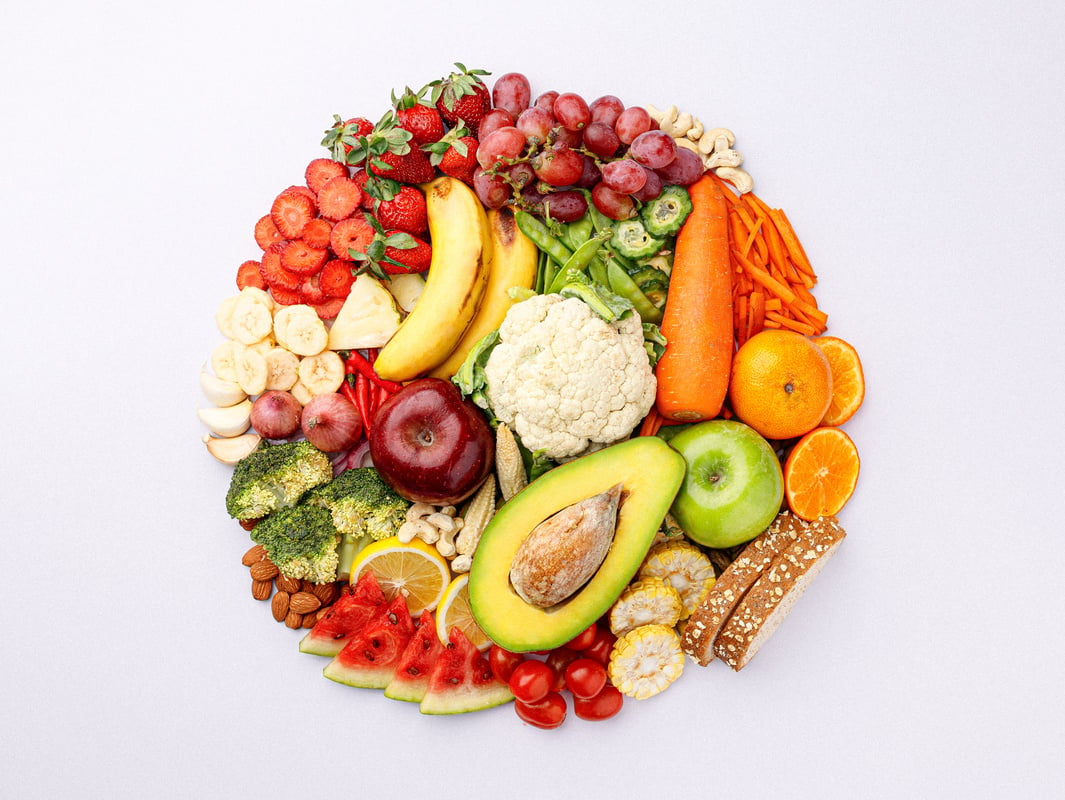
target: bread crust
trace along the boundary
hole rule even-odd
[[[764,532],[750,542],[733,562],[724,570],[715,583],[706,593],[684,627],[682,638],[682,646],[685,652],[700,665],[704,666],[714,659],[714,643],[730,616],[762,574],[769,569],[781,552],[796,541],[804,526],[802,521],[785,511],[778,515]]]

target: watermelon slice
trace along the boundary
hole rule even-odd
[[[428,689],[420,704],[422,714],[438,715],[463,713],[487,709],[515,699],[507,684],[493,676],[488,660],[470,641],[460,628],[452,627],[449,633],[449,643],[438,656],[430,676]]]
[[[299,643],[300,652],[314,655],[334,657],[340,652],[353,635],[361,631],[386,603],[386,599],[372,571],[366,570],[351,591],[343,594],[336,600],[329,610],[310,630]]]
[[[343,648],[323,670],[325,677],[340,683],[361,688],[385,689],[391,681],[406,647],[415,632],[414,623],[403,596],[399,594],[389,605],[378,611],[362,631],[354,634]]]
[[[386,697],[407,702],[420,702],[428,689],[432,668],[444,647],[438,637],[432,612],[425,610],[421,614],[415,634],[410,640],[396,668],[395,673],[384,692]]]

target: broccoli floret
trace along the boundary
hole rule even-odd
[[[226,499],[227,512],[234,518],[244,520],[262,518],[279,509],[294,507],[307,491],[332,480],[332,466],[328,456],[306,441],[297,441],[262,446],[235,465]]]
[[[410,503],[388,486],[373,467],[361,467],[346,470],[328,483],[309,492],[303,502],[325,508],[331,513],[332,521],[342,538],[339,548],[340,560],[338,575],[341,579],[346,575],[356,554],[369,542],[394,536],[403,522]]]
[[[338,561],[337,545],[340,537],[327,510],[311,504],[300,504],[295,507],[280,509],[258,523],[251,532],[252,540],[264,546],[269,557],[277,566],[281,574],[291,578],[308,580],[314,583],[326,583],[336,580]]]

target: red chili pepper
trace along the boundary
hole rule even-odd
[[[355,388],[356,398],[356,406],[362,416],[364,429],[367,435],[370,434],[372,418],[374,410],[371,405],[371,394],[372,384],[365,376],[360,373],[356,378],[356,384]]]
[[[390,392],[394,392],[403,387],[402,384],[384,379],[377,375],[372,363],[364,356],[354,349],[348,357],[346,364],[346,371],[349,373],[356,372],[371,381],[375,384],[384,388]]]
[[[351,381],[346,375],[344,380],[341,385],[340,389],[340,393],[354,405],[357,407],[357,400],[355,391]]]

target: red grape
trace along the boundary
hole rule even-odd
[[[539,95],[534,102],[533,105],[549,112],[553,113],[553,106],[555,99],[559,96],[559,92],[551,90],[552,91],[547,91]]]
[[[500,108],[494,108],[487,112],[477,127],[476,135],[479,140],[484,140],[488,135],[502,127],[514,126],[515,122],[514,116],[507,110]]]
[[[589,189],[601,181],[601,172],[595,160],[587,155],[582,155],[583,165],[583,170],[581,176],[575,184],[582,188]]]
[[[620,146],[620,140],[612,126],[603,122],[593,121],[583,130],[583,143],[586,148],[601,159],[608,159],[614,156]]]
[[[622,143],[629,144],[639,135],[651,129],[652,121],[649,114],[643,107],[633,106],[625,109],[617,118],[614,127]]]
[[[481,167],[488,169],[497,164],[504,163],[520,156],[526,145],[525,135],[517,128],[513,126],[505,126],[496,130],[480,141],[477,151],[477,159]]]
[[[507,171],[510,182],[520,190],[533,183],[536,179],[535,173],[531,165],[526,161],[522,161],[510,167]]]
[[[477,167],[473,175],[473,188],[482,204],[489,209],[499,208],[506,204],[511,198],[511,189],[503,176],[486,174],[483,168]]]
[[[636,161],[652,169],[656,169],[666,166],[675,158],[677,151],[677,145],[673,138],[665,132],[660,130],[648,130],[636,137],[630,144],[629,152]]]
[[[572,148],[577,148],[581,146],[582,142],[582,131],[569,129],[563,126],[556,126],[552,132],[552,143],[563,143]]]
[[[624,158],[601,165],[602,182],[612,190],[621,194],[631,194],[640,190],[646,182],[646,173],[643,167],[634,160]]]
[[[703,174],[703,163],[697,154],[691,150],[684,147],[678,147],[675,158],[665,166],[656,170],[664,183],[683,186],[692,185]]]
[[[613,95],[604,95],[592,101],[589,106],[593,122],[601,122],[609,126],[613,127],[618,117],[625,108],[624,103],[617,97]]]
[[[591,120],[591,115],[587,103],[579,94],[567,92],[559,95],[555,100],[553,106],[553,113],[563,127],[575,131],[583,129]]]
[[[653,170],[643,167],[647,179],[643,187],[639,190],[633,193],[633,197],[641,202],[646,202],[659,196],[662,192],[663,184],[661,177]]]
[[[580,192],[575,190],[564,190],[542,195],[542,207],[543,213],[548,214],[554,219],[564,223],[573,222],[583,217],[587,211],[587,202],[584,195]]]
[[[539,107],[534,106],[522,112],[515,121],[515,126],[525,134],[526,140],[530,145],[538,146],[546,142],[551,130],[557,125],[557,121],[551,113]]]
[[[572,149],[564,143],[557,143],[535,155],[531,163],[538,178],[552,186],[562,187],[574,184],[580,179],[584,169],[583,161],[580,153]]]
[[[515,120],[518,115],[530,105],[531,91],[530,83],[526,76],[520,73],[513,72],[504,74],[497,79],[492,90],[492,105],[497,108],[506,109]]]
[[[613,191],[601,182],[593,187],[591,191],[593,204],[599,211],[610,219],[623,220],[632,217],[635,213],[635,206],[631,196]]]

